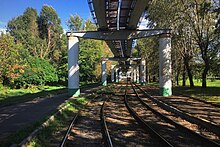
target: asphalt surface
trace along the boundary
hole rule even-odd
[[[67,93],[63,93],[65,94],[61,94],[53,96],[42,98],[37,98],[31,101],[3,107],[0,107],[0,140],[17,131],[21,129],[31,125],[38,121],[42,120],[53,112],[59,109],[59,106],[66,100],[70,98]],[[92,88],[83,89],[80,95],[88,94],[92,92],[92,91],[96,91],[98,87],[94,87]]]

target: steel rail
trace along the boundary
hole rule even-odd
[[[105,104],[109,99],[111,97],[108,97],[104,102],[102,105],[102,107],[100,111],[100,118],[102,122],[103,128],[102,126],[103,131],[103,135],[105,146],[109,147],[113,147],[112,141],[107,127],[106,120],[104,114]]]
[[[215,133],[216,135],[220,136],[220,126],[218,126],[218,125],[204,119],[202,119],[198,117],[193,116],[190,114],[186,112],[184,112],[175,107],[169,105],[160,100],[158,100],[158,99],[151,96],[145,91],[139,87],[139,86],[135,84],[145,95],[159,106],[164,109],[171,112],[176,114],[180,116],[182,118],[192,123],[195,123],[208,130],[211,132]]]
[[[84,108],[91,102],[95,99],[99,97],[99,96],[100,95],[96,96],[91,100],[84,105],[82,109],[81,107],[80,111],[79,109],[77,113],[73,118],[67,130],[66,131],[66,132],[61,142],[60,147],[64,147],[66,143],[68,137],[72,128],[76,122],[78,118],[79,115]]]
[[[131,85],[132,87],[135,92],[136,95],[138,99],[141,103],[144,106],[148,109],[152,111],[153,113],[157,115],[162,119],[180,129],[181,129],[187,133],[188,133],[200,140],[204,145],[211,146],[220,146],[220,144],[205,137],[187,128],[186,127],[179,124],[162,114],[157,111],[151,107],[145,102],[142,100],[137,92],[134,87],[132,83]],[[136,87],[138,86],[136,85],[135,85]],[[138,88],[140,88],[139,86]]]
[[[156,137],[158,138],[162,145],[163,146],[167,146],[172,147],[174,146],[170,143],[164,138],[159,134],[151,127],[140,117],[138,115],[129,105],[127,99],[127,85],[126,88],[124,98],[124,102],[126,106],[126,107],[130,113],[139,124],[146,130],[152,134]]]

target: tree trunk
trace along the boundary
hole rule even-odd
[[[202,88],[206,88],[207,86],[207,84],[206,79],[209,68],[209,64],[210,63],[206,62],[205,67],[202,73]]]
[[[149,67],[147,59],[146,62],[147,60],[146,65],[146,80],[149,85],[150,81],[149,76],[150,78],[149,71]]]
[[[182,81],[182,85],[183,87],[186,86],[186,77],[185,66],[185,64],[183,68]]]
[[[185,68],[187,72],[189,78],[190,86],[190,87],[194,87],[193,76],[191,72],[191,69],[189,65],[189,59],[188,58],[184,58],[184,62]]]
[[[179,77],[180,71],[178,69],[176,76],[176,86],[180,85],[179,84]]]

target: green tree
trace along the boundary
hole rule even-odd
[[[6,85],[13,84],[14,80],[20,75],[23,74],[23,67],[24,69],[22,58],[22,45],[18,43],[16,44],[13,37],[8,34],[4,35],[4,34],[0,36],[0,55],[1,53],[0,60],[0,84]]]
[[[80,47],[79,45],[80,50],[79,55],[80,73],[80,77],[81,81],[88,82],[92,82],[97,81],[100,79],[101,69],[101,65],[100,67],[101,62],[101,58],[104,57],[110,56],[110,53],[108,48],[105,42],[96,40],[88,39],[80,39]],[[78,15],[74,15],[76,16],[71,15],[70,18],[67,23],[68,26],[71,31],[79,31],[83,30],[92,31],[97,29],[95,25],[93,25],[90,19],[87,19],[83,25],[83,19]]]
[[[41,40],[39,40],[39,34],[37,20],[38,19],[37,12],[35,9],[28,7],[22,15],[12,19],[12,20],[8,22],[8,29],[10,33],[11,34],[15,37],[16,41],[22,43],[25,49],[26,49],[31,53],[29,54],[33,55],[37,56],[38,49],[40,48]]]
[[[67,73],[67,49],[66,38],[64,34],[63,35],[63,30],[61,26],[61,22],[55,10],[51,6],[45,5],[41,8],[40,16],[37,15],[37,11],[32,8],[27,8],[23,14],[17,17],[12,19],[8,24],[8,28],[9,32],[13,35],[17,43],[21,43],[23,46],[22,52],[24,53],[23,58],[27,65],[30,65],[27,59],[30,58],[40,58],[45,60],[45,63],[50,62],[52,66],[57,68],[58,73],[60,81],[65,82]],[[33,84],[39,83],[42,84],[50,82],[44,79],[43,78],[42,82],[34,82]],[[24,81],[28,81],[23,78],[30,78],[27,75],[29,72],[26,73],[26,76],[21,77]],[[31,71],[31,66],[27,66],[29,71]]]
[[[38,24],[39,22],[40,38],[44,41],[44,45],[41,49],[40,54],[40,58],[49,58],[50,55],[53,55],[55,50],[59,50],[59,48],[60,46],[56,44],[60,44],[60,34],[61,36],[63,34],[63,30],[61,26],[61,21],[57,14],[55,10],[52,6],[44,5],[40,13],[39,19]]]
[[[215,23],[215,15],[213,14],[214,8],[214,1],[210,0],[209,1],[205,0],[196,0],[192,1],[182,1],[182,3],[186,10],[186,20],[190,25],[192,29],[194,37],[194,39],[198,46],[199,47],[201,56],[204,62],[204,68],[202,74],[202,87],[204,88],[207,86],[206,81],[207,74],[211,67],[211,63],[213,62],[213,58],[217,56],[217,53],[215,49],[210,46],[216,38],[215,33],[215,27],[214,29]]]
[[[31,57],[27,59],[27,61],[26,66],[22,75],[18,76],[18,77],[15,81],[15,86],[20,87],[27,87],[30,85],[39,85],[52,84],[57,82],[58,80],[58,78],[56,70],[49,62],[48,60],[42,59],[35,57]]]
[[[136,48],[140,51],[139,55],[140,53],[141,58],[144,58],[146,62],[146,80],[147,82],[151,82],[153,80],[155,83],[155,77],[158,77],[159,65],[159,59],[158,42],[157,37],[153,37],[151,38],[146,38],[140,39],[137,41],[137,45]]]
[[[206,77],[210,68],[213,62],[217,55],[217,45],[219,41],[217,34],[218,23],[216,23],[218,19],[216,19],[219,13],[218,12],[219,8],[216,5],[216,1],[212,0],[188,0],[184,1],[180,0],[171,1],[164,0],[160,1],[153,1],[151,6],[149,7],[147,19],[148,18],[150,22],[149,26],[159,28],[165,28],[169,27],[173,29],[173,35],[172,39],[176,41],[172,42],[175,49],[179,49],[178,50],[183,60],[184,66],[187,70],[190,81],[191,86],[193,86],[193,77],[191,71],[192,67],[190,64],[192,60],[196,53],[200,54],[203,60],[204,64],[204,68],[202,74],[202,87],[206,87]],[[201,51],[197,53],[197,47]],[[215,41],[215,45],[211,45],[214,43]]]
[[[77,13],[75,16],[71,15],[69,20],[67,21],[67,25],[71,31],[79,31],[83,29],[83,20]]]

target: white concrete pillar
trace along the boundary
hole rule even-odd
[[[136,70],[136,75],[137,73],[136,78],[136,82],[139,83],[139,65],[137,65]]]
[[[116,78],[116,82],[119,82],[119,68],[117,66],[115,69]]]
[[[134,81],[134,68],[132,66],[131,73],[131,79],[133,83]]]
[[[146,71],[145,60],[143,59],[141,60],[140,69],[140,79],[141,85],[145,85],[146,83]]]
[[[115,65],[111,65],[111,82],[114,82],[114,69]]]
[[[171,73],[171,39],[170,34],[162,34],[161,36],[160,34],[159,45],[159,57],[160,61],[159,68],[159,73],[160,79],[159,77],[160,87],[160,95],[164,96],[168,96],[172,95],[172,90]]]
[[[134,70],[133,75],[133,77],[134,81],[132,82],[137,82],[137,77],[136,68],[135,66],[133,72]]]
[[[77,37],[68,36],[68,92],[70,96],[74,96],[76,97],[80,95],[79,80],[79,66],[78,62],[79,58],[79,41]]]
[[[106,65],[106,61],[104,60],[102,60],[102,84],[103,86],[107,86],[107,78]]]
[[[119,70],[119,83],[122,79],[122,72],[123,71]]]

